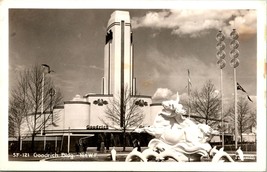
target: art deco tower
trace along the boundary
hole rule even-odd
[[[123,93],[126,86],[132,93],[133,77],[133,58],[132,54],[133,49],[132,42],[132,36],[129,12],[125,11],[116,11],[111,14],[111,17],[108,22],[107,29],[105,46],[104,63],[104,73],[103,94],[119,94]]]

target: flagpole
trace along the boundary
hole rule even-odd
[[[224,59],[226,55],[224,50],[225,48],[225,43],[224,41],[225,37],[221,30],[217,33],[216,38],[216,39],[218,42],[216,46],[217,51],[218,50],[216,55],[217,59],[218,59],[217,64],[220,68],[220,83],[221,107],[221,124],[222,142],[222,147],[224,147],[224,131],[223,114],[223,70],[221,70],[225,67],[226,61]]]
[[[42,88],[41,103],[41,115],[43,115],[44,119],[44,125],[43,123],[44,127],[44,134],[43,132],[44,136],[44,152],[45,150],[46,143],[45,128],[45,115],[43,111],[43,108],[44,104],[43,106],[44,102],[44,79],[45,79],[44,75],[44,71],[43,70],[42,77]]]
[[[223,71],[221,68],[220,72],[221,71],[220,83],[221,89],[221,120],[222,134],[222,147],[224,147],[224,129],[223,114]]]
[[[239,65],[239,61],[238,57],[239,55],[239,51],[236,49],[239,47],[239,43],[238,41],[239,35],[236,31],[234,28],[230,34],[231,39],[230,48],[230,56],[232,59],[230,61],[230,66],[233,67],[234,83],[234,114],[235,118],[234,122],[235,126],[235,147],[237,150],[238,142],[238,125],[237,103],[237,88],[236,73],[236,69]]]
[[[188,106],[189,104],[188,109],[188,116],[190,120],[191,108],[191,96],[190,83],[190,73],[188,68],[188,87],[187,85],[188,89],[188,98],[189,96],[188,101]]]
[[[237,149],[238,140],[237,135],[238,137],[238,129],[237,125],[238,127],[237,119],[238,121],[237,110],[237,86],[236,82],[237,84],[236,79],[236,68],[232,69],[234,70],[234,89],[235,87],[234,92],[234,107],[235,123],[235,148]]]

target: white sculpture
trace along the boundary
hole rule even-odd
[[[116,151],[114,147],[113,147],[111,151],[111,155],[112,161],[116,161]]]
[[[133,151],[128,154],[125,161],[128,162],[132,161],[134,158],[138,158],[140,161],[147,162],[147,159],[141,152],[137,151],[137,148],[134,148]]]
[[[183,116],[186,112],[181,104],[179,104],[179,98],[175,101],[171,100],[162,102],[162,103],[164,109],[157,115],[155,120],[153,126],[150,127],[140,128],[135,131],[140,132],[145,131],[154,136],[165,143],[170,145],[174,145],[180,142],[190,143],[193,145],[198,145],[206,142],[210,139],[213,134],[217,134],[219,133],[208,126],[204,124],[196,124],[189,119]]]
[[[204,124],[197,124],[192,121],[184,116],[186,112],[183,108],[182,104],[179,103],[179,97],[177,93],[177,100],[162,101],[163,110],[156,116],[153,126],[141,128],[136,129],[136,132],[146,132],[156,137],[150,141],[148,145],[148,148],[154,151],[156,151],[160,154],[157,158],[154,153],[149,154],[145,153],[145,157],[154,155],[158,160],[163,155],[170,154],[171,157],[177,161],[187,161],[188,159],[185,155],[191,155],[190,158],[194,157],[193,155],[197,155],[198,160],[200,156],[208,156],[208,152],[211,150],[211,146],[207,143],[211,138],[215,134],[220,134],[209,126]]]
[[[214,146],[210,152],[210,156],[212,157],[212,161],[210,162],[224,162],[226,161],[231,162],[235,162],[231,156],[226,152],[225,152],[223,147],[218,150],[217,151],[216,146]],[[236,152],[235,159],[236,160],[238,160],[239,157],[241,161],[244,161],[244,157],[243,152],[240,147],[239,147]]]
[[[151,160],[158,161],[164,161],[168,159],[171,159],[178,162],[191,161],[201,161],[206,159],[212,162],[223,162],[225,161],[234,162],[231,156],[222,148],[219,150],[216,149],[216,146],[212,148],[208,142],[214,134],[215,135],[220,133],[209,126],[204,124],[197,124],[189,119],[184,117],[186,113],[181,104],[179,104],[179,97],[177,92],[177,100],[175,101],[171,100],[162,102],[163,109],[156,117],[153,125],[149,127],[138,128],[134,131],[139,132],[146,132],[156,137],[150,141],[148,145],[148,149],[144,150],[143,153],[139,152],[135,149],[126,157],[126,161],[132,161],[135,157],[141,161],[146,162]],[[236,155],[243,161],[243,153],[240,148],[236,151]]]
[[[244,155],[242,149],[241,151],[241,147],[239,147],[236,152],[236,159],[237,161],[239,157],[241,161],[244,161]]]
[[[218,150],[212,159],[211,163],[212,162],[225,162],[225,160],[221,158],[224,158],[228,160],[230,162],[234,162],[234,161],[230,155],[224,151],[224,150],[223,146],[219,151]]]

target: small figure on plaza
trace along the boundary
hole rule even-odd
[[[85,154],[87,150],[87,146],[85,140],[82,142],[83,151],[84,153]]]
[[[110,137],[110,146],[114,147],[115,145],[115,139],[113,134],[111,132]]]
[[[141,150],[140,141],[138,139],[134,139],[133,142],[133,148],[137,148],[137,151],[141,152]]]
[[[100,152],[103,153],[105,152],[105,144],[103,140],[100,145]]]
[[[51,152],[51,148],[50,143],[47,143],[45,146],[45,153],[46,153],[50,154]]]
[[[78,155],[80,151],[80,145],[78,141],[75,143],[75,150]]]

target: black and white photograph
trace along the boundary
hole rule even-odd
[[[1,162],[3,170],[74,170],[141,171],[145,170],[160,171],[215,171],[242,170],[249,171],[266,170],[266,1],[256,1],[150,1],[112,1],[99,3],[86,1],[51,3],[44,2],[29,4],[16,1],[3,1],[1,16],[1,51],[1,91],[3,97],[1,105]]]

